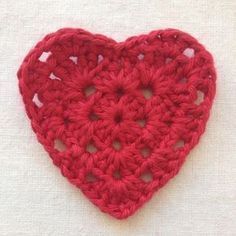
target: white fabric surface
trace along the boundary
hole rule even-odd
[[[71,0],[0,0],[0,144],[0,236],[9,236],[68,235],[66,236],[120,235],[124,236],[159,235],[236,235],[236,109],[236,0],[219,0],[171,0],[167,1],[149,0],[113,0]],[[217,89],[217,94],[207,129],[198,146],[192,151],[178,176],[170,182],[153,197],[151,201],[134,215],[126,220],[120,221],[102,213],[85,198],[82,193],[61,176],[58,170],[51,162],[48,155],[37,141],[26,116],[21,98],[19,94],[16,73],[24,56],[34,44],[46,34],[63,27],[81,27],[93,32],[105,34],[117,40],[123,40],[127,37],[161,28],[177,28],[190,33],[206,46],[214,55],[218,74]]]

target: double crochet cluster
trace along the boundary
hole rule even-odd
[[[79,187],[88,198],[102,210],[119,219],[128,217],[133,213],[172,177],[176,175],[190,150],[198,143],[200,135],[204,132],[205,126],[215,93],[215,81],[216,77],[212,58],[208,51],[191,36],[180,31],[171,29],[154,31],[149,34],[130,38],[120,43],[101,35],[93,34],[80,29],[71,29],[67,28],[48,35],[32,49],[23,62],[18,72],[20,90],[34,131],[55,164],[60,168],[63,175],[68,178],[70,182]]]

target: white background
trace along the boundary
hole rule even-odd
[[[0,236],[27,236],[50,235],[54,236],[107,235],[135,236],[148,235],[236,235],[236,99],[236,1],[232,0],[159,0],[116,0],[112,1],[104,0],[50,0],[0,0]],[[192,151],[178,176],[157,193],[146,205],[133,216],[126,220],[120,221],[102,213],[85,198],[80,191],[68,183],[50,161],[48,155],[37,141],[30,127],[18,89],[16,73],[24,56],[32,46],[46,34],[63,27],[81,27],[93,32],[104,34],[120,41],[130,36],[161,28],[177,28],[190,33],[206,46],[212,53],[215,59],[218,74],[217,93],[207,129],[198,146]]]

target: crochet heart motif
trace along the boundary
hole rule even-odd
[[[39,141],[44,147],[52,159],[54,164],[59,167],[63,175],[73,184],[80,188],[85,195],[104,212],[120,219],[128,217],[144,204],[153,194],[177,174],[190,150],[197,144],[201,135],[204,131],[214,97],[216,76],[212,57],[208,51],[191,36],[178,30],[171,29],[154,31],[148,34],[129,38],[123,42],[117,42],[102,35],[93,34],[80,29],[73,29],[67,28],[48,35],[31,50],[24,60],[18,72],[19,85],[28,116]]]

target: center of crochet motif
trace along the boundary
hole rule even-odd
[[[190,150],[198,143],[200,136],[204,132],[215,92],[215,81],[216,77],[212,58],[208,51],[191,36],[180,31],[171,29],[154,31],[149,34],[130,38],[120,43],[101,35],[93,34],[80,29],[61,29],[55,33],[49,34],[27,55],[18,72],[19,84],[24,103],[34,131],[39,141],[44,147],[52,159],[54,164],[59,167],[63,175],[73,184],[80,188],[87,197],[104,212],[106,212],[119,219],[126,218],[132,214],[172,177],[176,175]]]

